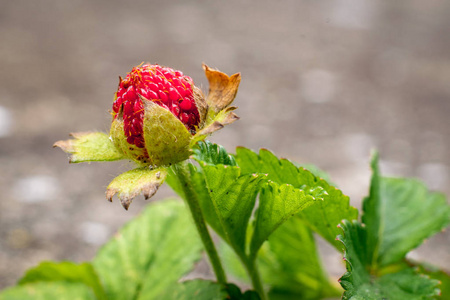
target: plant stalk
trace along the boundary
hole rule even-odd
[[[190,175],[188,169],[188,163],[185,161],[174,166],[173,169],[178,178],[185,195],[185,199],[188,205],[205,249],[216,276],[217,281],[219,284],[226,285],[227,281],[226,276],[213,241],[208,231],[202,211],[198,199],[197,195],[193,189],[190,179]]]
[[[259,295],[261,299],[262,300],[267,300],[268,298],[264,290],[258,270],[255,261],[256,263],[256,257],[251,256],[244,259],[244,263],[247,270],[248,275],[250,276],[253,288]]]

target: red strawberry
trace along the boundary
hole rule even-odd
[[[127,142],[141,148],[145,147],[143,132],[144,107],[140,96],[156,103],[162,107],[168,110],[180,120],[192,134],[195,134],[200,122],[200,115],[194,97],[194,85],[192,79],[188,76],[184,76],[182,72],[157,65],[144,64],[133,68],[131,72],[127,75],[125,79],[120,78],[120,82],[113,106],[113,111],[114,119],[117,118],[120,108],[123,107],[123,112],[124,130]]]

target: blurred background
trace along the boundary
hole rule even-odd
[[[212,140],[223,145],[231,152],[240,144],[256,150],[262,146],[300,163],[312,163],[329,172],[334,182],[351,198],[352,204],[360,208],[361,199],[367,192],[370,175],[368,163],[371,149],[379,149],[383,174],[421,178],[431,189],[450,194],[450,2],[434,0],[371,1],[351,0],[303,1],[104,1],[70,0],[10,1],[2,0],[0,7],[0,288],[14,284],[26,269],[43,260],[90,260],[100,246],[123,224],[141,211],[147,203],[140,196],[126,212],[118,202],[108,203],[104,194],[106,186],[118,174],[131,168],[127,162],[68,165],[67,155],[51,146],[55,141],[68,138],[69,132],[109,129],[111,106],[118,79],[143,61],[169,66],[187,73],[206,93],[208,86],[201,67],[202,62],[229,74],[242,72],[242,83],[235,103],[241,120],[214,135]],[[447,231],[438,235],[424,243],[412,256],[450,269],[450,235]],[[324,249],[332,276],[339,277],[344,269],[340,255]],[[173,195],[165,185],[152,201]]]

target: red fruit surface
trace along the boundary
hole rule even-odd
[[[113,114],[116,119],[121,106],[123,105],[123,110],[124,130],[128,143],[133,144],[140,148],[144,148],[143,125],[144,111],[144,107],[139,95],[158,104],[162,107],[168,110],[181,121],[192,134],[195,134],[196,128],[200,121],[199,113],[194,99],[193,86],[193,80],[188,76],[184,76],[182,72],[157,65],[144,64],[143,66],[134,67],[125,79],[121,79],[113,106]]]

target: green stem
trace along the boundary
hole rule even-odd
[[[251,257],[241,258],[244,260],[244,264],[247,270],[248,275],[250,276],[253,288],[259,295],[261,299],[262,300],[267,300],[268,298],[266,294],[262,285],[261,279],[255,261],[256,263],[256,257],[255,257],[249,256]]]
[[[208,231],[202,211],[200,207],[197,195],[193,189],[190,180],[187,161],[174,165],[173,169],[178,178],[184,193],[186,201],[188,204],[196,226],[212,266],[218,282],[223,285],[226,285],[227,281],[226,276],[213,241]]]

